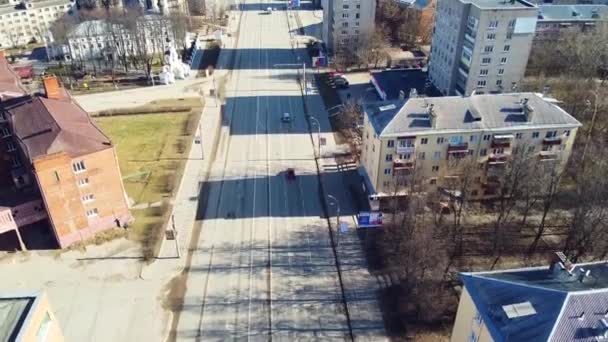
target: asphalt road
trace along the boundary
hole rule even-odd
[[[286,12],[279,10],[267,15],[260,14],[270,3],[251,0],[244,4],[238,47],[235,51],[234,70],[228,83],[224,125],[209,180],[202,188],[197,219],[202,224],[200,237],[191,259],[183,310],[178,318],[176,336],[178,340],[222,341],[229,340],[277,341],[312,340],[346,340],[349,336],[346,318],[344,313],[336,266],[330,245],[327,225],[320,202],[317,172],[314,160],[314,148],[308,130],[294,67],[285,65],[298,62],[291,49]],[[284,173],[287,168],[296,168],[296,181],[289,181]],[[280,119],[283,112],[290,112],[292,123],[282,123]],[[281,7],[286,3],[276,1],[270,6]]]

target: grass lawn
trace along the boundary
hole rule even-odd
[[[160,206],[144,209],[131,209],[135,221],[130,230],[129,238],[143,242],[144,254],[154,253],[170,210],[170,200],[178,188],[189,151],[201,112],[201,103],[197,98],[181,104],[191,104],[193,109],[188,112],[164,113],[95,117],[94,119],[99,126],[111,139],[116,147],[123,180],[128,196],[133,200],[135,206],[147,203],[161,203]]]

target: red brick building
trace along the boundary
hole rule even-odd
[[[92,121],[86,112],[72,100],[53,75],[44,78],[44,94],[30,95],[16,90],[8,75],[14,75],[3,56],[0,56],[0,234],[15,231],[22,245],[21,237],[32,224],[46,223],[58,246],[63,248],[103,230],[124,225],[132,221],[118,163],[115,149],[110,140]]]

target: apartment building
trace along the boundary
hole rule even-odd
[[[589,32],[595,29],[598,23],[605,22],[608,20],[608,5],[540,5],[535,38],[533,42],[554,42],[565,32],[573,30],[576,32]]]
[[[496,93],[516,91],[524,75],[535,31],[539,7],[524,0],[438,0],[435,18],[435,29],[433,34],[429,72],[429,78],[444,95],[462,95],[467,96],[473,93]]]
[[[70,0],[50,0],[34,1],[22,0],[18,1],[14,0],[9,0],[8,4],[0,5],[0,48],[6,48],[24,45],[34,41],[41,42],[44,40],[51,41],[49,30],[50,24],[67,13],[74,14],[76,10],[74,2]]]
[[[123,25],[102,20],[93,20],[80,23],[67,35],[68,47],[60,49],[73,60],[88,60],[102,58],[110,61],[114,55],[114,60],[119,60],[117,55],[131,56],[144,51],[149,54],[162,55],[169,46],[174,46],[176,40],[170,19],[160,15],[149,14],[139,18],[133,27],[128,28]]]
[[[59,342],[64,342],[64,337],[61,328],[54,313],[50,305],[48,297],[44,291],[36,292],[0,293],[0,316],[2,319],[2,324],[0,324],[0,341],[16,341],[31,342],[36,341]]]
[[[460,277],[463,284],[456,318],[451,337],[452,342],[473,341],[482,342],[505,341],[601,341],[608,340],[608,261],[590,263],[570,264],[563,253],[557,252],[546,266],[485,272],[461,273]]]
[[[329,51],[334,52],[342,48],[354,49],[359,44],[365,41],[373,33],[376,8],[376,0],[322,0],[323,18],[322,37]]]
[[[72,100],[53,75],[43,79],[44,95],[17,94],[4,97],[0,103],[0,234],[13,234],[17,236],[21,248],[27,247],[21,237],[23,233],[35,226],[45,225],[58,246],[63,248],[109,228],[124,226],[132,221],[114,146],[107,136],[93,123],[86,112]],[[0,64],[5,64],[6,60],[0,56]]]
[[[368,180],[368,195],[381,198],[405,195],[414,174],[429,189],[449,189],[454,179],[460,177],[462,172],[458,161],[465,159],[477,161],[480,174],[469,187],[471,199],[490,199],[495,197],[500,186],[500,176],[515,152],[537,157],[539,163],[557,163],[560,168],[569,157],[577,130],[582,125],[558,106],[539,95],[532,93],[511,93],[475,95],[470,97],[413,97],[404,102],[399,100],[365,105],[361,163],[364,168],[364,179]]]

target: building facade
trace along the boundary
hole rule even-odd
[[[6,293],[0,294],[0,315],[4,320],[0,326],[0,340],[5,341],[15,341],[32,342],[36,341],[63,342],[64,338],[61,328],[54,314],[49,302],[48,297],[45,292],[31,292],[25,293],[22,292],[10,294]]]
[[[0,5],[0,48],[7,48],[25,45],[31,42],[36,42],[43,43],[44,40],[50,41],[50,35],[49,30],[50,24],[61,17],[66,13],[74,14],[76,11],[76,7],[73,1],[67,0],[54,0],[32,1],[20,0],[22,1],[9,0],[8,4]]]
[[[575,136],[580,123],[556,105],[533,93],[515,93],[511,94],[477,95],[469,97],[410,98],[406,101],[393,101],[366,105],[365,110],[361,161],[369,184],[368,195],[381,198],[406,195],[414,179],[427,189],[450,189],[454,181],[462,176],[462,172],[476,172],[475,180],[468,186],[469,198],[478,200],[495,198],[500,185],[500,177],[515,153],[523,153],[539,162],[563,167],[571,152]],[[474,162],[474,171],[463,170],[461,163],[465,158]]]
[[[467,96],[473,93],[496,93],[516,91],[524,75],[535,31],[538,12],[538,6],[522,0],[438,0],[435,18],[435,29],[433,34],[429,73],[430,81],[445,95],[462,95]]]
[[[557,252],[547,266],[486,272],[463,273],[460,275],[463,285],[459,304],[451,338],[453,342],[470,341],[486,342],[501,341],[602,341],[608,339],[608,289],[608,262],[577,264],[568,263],[564,254]]]
[[[129,56],[138,55],[145,51],[148,54],[162,56],[169,46],[173,46],[176,39],[173,33],[170,20],[161,15],[145,15],[138,20],[132,29],[128,29],[122,25],[101,20],[86,21],[79,24],[68,34],[68,45],[60,50],[72,60],[84,60],[101,59],[106,60],[117,59],[121,56]]]
[[[45,95],[24,95],[4,98],[0,103],[0,233],[16,233],[22,250],[25,246],[20,234],[33,225],[47,224],[56,244],[62,248],[107,229],[126,226],[132,220],[114,146],[107,136],[92,122],[87,113],[72,100],[53,75],[44,78]]]
[[[372,35],[374,29],[376,6],[376,0],[322,0],[323,14],[323,18],[322,37],[329,51],[334,53],[342,48],[349,49],[354,49],[358,44],[362,43]]]

